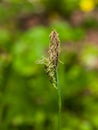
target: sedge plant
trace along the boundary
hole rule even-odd
[[[52,85],[56,88],[58,95],[58,130],[61,130],[61,88],[59,84],[58,72],[57,68],[58,70],[58,61],[59,61],[58,59],[60,51],[60,42],[58,34],[54,29],[50,34],[50,43],[48,52],[48,56],[47,58],[45,57],[40,61],[39,62],[39,63],[44,64],[45,68],[45,70],[47,74]]]

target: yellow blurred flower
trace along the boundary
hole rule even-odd
[[[85,12],[87,12],[92,11],[95,7],[95,1],[93,0],[80,0],[80,9]]]

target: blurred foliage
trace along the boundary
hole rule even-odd
[[[0,3],[0,130],[57,130],[58,115],[57,117],[58,109],[57,94],[55,89],[51,86],[45,73],[42,65],[37,64],[37,61],[41,59],[45,55],[47,55],[47,51],[49,44],[49,35],[52,29],[56,29],[59,34],[61,41],[61,54],[59,59],[63,62],[63,64],[59,63],[59,72],[60,84],[62,88],[62,130],[98,130],[98,46],[92,40],[89,36],[90,41],[86,40],[87,32],[91,29],[98,29],[98,23],[97,12],[96,14],[98,4],[97,0],[94,1],[90,0],[62,0],[60,1],[54,0],[2,0]],[[78,22],[80,17],[83,21],[75,25],[73,21]],[[74,11],[79,11],[78,17],[74,15]],[[87,2],[90,2],[87,7]]]

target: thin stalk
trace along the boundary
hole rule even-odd
[[[58,72],[57,75],[57,85],[58,97],[58,130],[61,130],[61,104],[62,106],[61,99],[61,88],[59,83]]]

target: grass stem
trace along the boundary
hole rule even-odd
[[[57,88],[58,94],[58,130],[61,130],[61,104],[62,106],[61,99],[61,88],[59,83],[58,72],[57,75],[57,86],[58,90]]]

